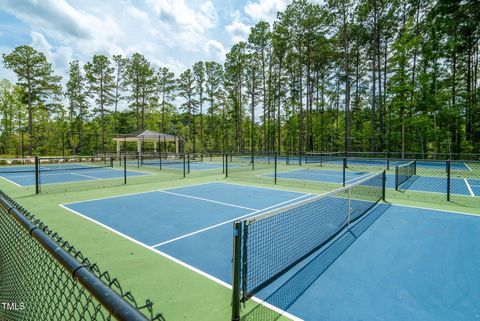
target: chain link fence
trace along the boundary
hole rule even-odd
[[[93,263],[77,249],[4,193],[0,191],[0,271],[0,320],[19,321],[56,320],[146,320],[165,321],[163,314],[155,313],[152,301],[137,302],[132,293],[123,289],[119,281]]]

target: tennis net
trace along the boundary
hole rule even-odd
[[[233,306],[234,310],[239,308],[239,302],[244,302],[277,279],[298,263],[303,260],[333,239],[351,223],[361,217],[380,201],[384,199],[385,185],[385,170],[341,189],[284,207],[239,221],[235,223],[234,249]]]
[[[338,152],[327,153],[315,152],[307,152],[305,155],[305,163],[308,164],[320,164],[321,167],[324,163],[330,162],[334,162],[341,163],[345,154]]]
[[[409,180],[414,176],[416,175],[416,161],[413,161],[406,164],[396,166],[395,169],[395,189],[398,190],[402,184],[403,184]]]

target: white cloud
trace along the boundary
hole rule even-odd
[[[48,61],[52,62],[55,67],[55,73],[60,73],[64,75],[68,72],[69,64],[72,60],[73,50],[69,47],[63,46],[53,47],[46,39],[43,34],[33,31],[30,33],[32,40],[31,46],[37,50],[44,53]]]
[[[209,55],[214,57],[222,62],[225,60],[226,51],[223,45],[219,42],[215,40],[211,39],[212,40],[207,41],[203,49]]]
[[[217,16],[215,8],[209,0],[201,6],[200,10],[195,10],[187,5],[184,0],[171,1],[169,0],[147,0],[147,3],[152,6],[159,19],[165,24],[181,29],[177,31],[187,31],[193,33],[202,33],[208,29],[214,27],[217,22]]]
[[[264,20],[271,23],[276,19],[277,13],[279,11],[283,11],[291,1],[285,0],[259,0],[256,2],[250,2],[245,6],[244,10],[246,14],[250,17],[255,20]]]
[[[1,43],[7,53],[15,47],[30,42],[27,35],[30,35],[32,46],[45,53],[49,61],[53,63],[56,74],[68,77],[68,63],[73,59],[78,59],[82,64],[92,59],[93,54],[104,54],[110,56],[114,54],[129,56],[135,52],[141,53],[155,66],[166,66],[178,75],[198,60],[211,60],[224,61],[226,52],[233,43],[246,40],[250,32],[250,27],[257,19],[276,15],[277,8],[283,8],[284,1],[252,0],[239,4],[235,1],[226,6],[223,0],[190,1],[184,0],[102,0],[0,0],[0,11],[17,18],[2,23],[0,42],[8,38],[9,44]],[[23,38],[17,41],[11,34],[17,27]],[[5,77],[6,72],[0,69],[0,78]]]
[[[247,25],[239,20],[234,20],[230,25],[226,26],[226,29],[231,38],[232,42],[235,43],[247,40],[250,32],[250,26]]]

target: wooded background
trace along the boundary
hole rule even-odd
[[[235,44],[227,54],[224,65],[214,61],[200,61],[177,76],[166,67],[155,67],[139,52],[128,57],[96,55],[88,62],[73,61],[63,83],[43,54],[30,46],[20,46],[3,56],[4,65],[16,73],[18,80],[14,85],[5,80],[0,82],[0,153],[6,155],[20,155],[23,135],[26,155],[60,155],[65,148],[70,155],[115,150],[111,138],[116,133],[128,133],[149,129],[184,137],[187,149],[192,152],[205,152],[211,150],[252,150],[288,153],[314,151],[358,151],[412,153],[480,153],[479,56],[480,20],[480,6],[477,0],[454,1],[450,0],[427,1],[421,0],[330,0],[323,6],[299,0],[291,3],[272,25],[262,21],[253,26],[247,41]]]

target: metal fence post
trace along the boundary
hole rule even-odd
[[[184,153],[183,155],[183,178],[187,177],[186,176],[186,158]]]
[[[447,201],[450,201],[451,195],[451,162],[449,159],[447,162]]]
[[[395,190],[399,191],[398,190],[399,184],[398,179],[399,175],[398,177],[398,166],[399,165],[395,166]]]
[[[277,156],[275,153],[274,160],[274,183],[277,184]]]
[[[344,157],[343,160],[343,185],[345,188],[346,184],[346,174],[347,162],[347,158]]]
[[[382,187],[382,199],[385,203],[386,199],[386,172],[384,169],[383,174],[382,180],[383,178]]]
[[[35,193],[38,194],[39,194],[40,190],[40,175],[39,171],[40,167],[39,164],[39,160],[38,156],[35,156]]]
[[[127,184],[127,170],[126,155],[124,155],[123,157],[124,163],[123,161],[124,165],[123,163],[124,167],[124,184]]]
[[[234,225],[233,250],[233,267],[232,269],[233,273],[232,280],[233,278],[232,287],[232,321],[240,321],[240,305],[241,271],[241,246],[242,228],[241,230],[242,222],[235,222]]]
[[[228,154],[225,154],[225,178],[228,178]]]

